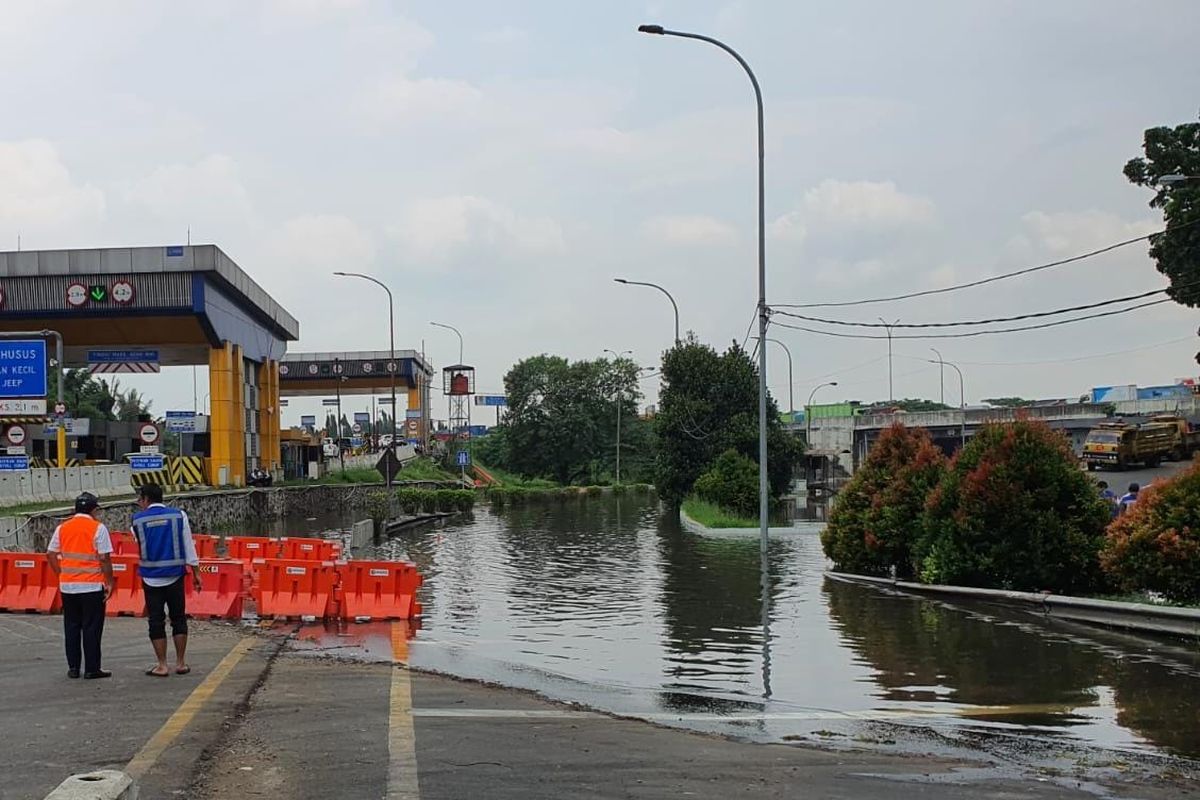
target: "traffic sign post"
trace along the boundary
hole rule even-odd
[[[15,446],[23,446],[27,439],[27,432],[23,425],[13,424],[8,426],[6,433],[6,438],[9,444]]]
[[[29,460],[28,456],[20,455],[6,455],[0,457],[0,471],[27,471],[29,468]]]
[[[141,454],[139,455],[130,455],[128,459],[131,471],[141,471],[160,470],[164,468],[164,456],[161,454]]]
[[[139,427],[138,434],[139,440],[142,444],[151,445],[157,443],[160,434],[157,426],[152,423],[144,423]]]
[[[45,339],[6,341],[0,344],[0,398],[44,398],[48,391],[47,368],[47,351]]]
[[[196,414],[192,411],[167,411],[165,414],[165,426],[168,431],[180,433],[194,433],[196,426]]]

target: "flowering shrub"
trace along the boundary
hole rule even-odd
[[[1067,439],[1041,422],[1019,421],[986,426],[960,451],[927,501],[923,532],[918,548],[921,581],[1028,591],[1087,592],[1099,587],[1098,554],[1110,513],[1085,474],[1080,471]]]
[[[715,504],[726,511],[742,517],[757,517],[759,508],[758,464],[730,448],[718,456],[711,468],[696,479],[693,488],[694,493],[702,500]]]
[[[1111,523],[1100,558],[1102,568],[1121,589],[1128,591],[1145,590],[1158,591],[1173,601],[1193,603],[1200,600],[1200,463],[1164,483],[1149,487],[1139,494],[1138,501],[1131,509]]]
[[[920,528],[921,518],[927,495],[941,478],[945,468],[945,458],[924,429],[909,429],[897,423],[883,433],[851,480],[839,495],[821,539],[824,551],[839,570],[866,574],[887,575],[894,571],[897,576],[907,578],[913,575],[912,545]]]

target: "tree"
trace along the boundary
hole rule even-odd
[[[1097,556],[1111,513],[1084,472],[1080,470],[1066,437],[1039,421],[986,425],[958,454],[927,502],[921,539],[916,546],[922,581],[1025,591],[1049,590],[1064,593],[1091,591],[1100,583]]]
[[[676,506],[691,492],[696,479],[710,468],[720,454],[731,449],[758,463],[758,372],[748,354],[735,342],[723,355],[689,335],[688,339],[664,353],[659,407],[655,419],[658,446],[654,481],[661,497]],[[793,469],[803,452],[799,439],[783,428],[775,401],[768,396],[768,477],[772,496],[779,497],[791,483]]]
[[[1029,405],[1032,401],[1019,397],[1012,396],[1008,397],[986,398],[982,402],[999,407],[1016,408]]]
[[[913,548],[920,528],[927,497],[944,475],[947,460],[925,429],[907,428],[898,422],[882,433],[851,480],[839,494],[821,538],[823,550],[839,570],[874,575],[894,575],[909,580],[914,574]]]
[[[566,485],[587,479],[594,481],[609,473],[615,460],[615,438],[618,408],[623,420],[635,418],[641,395],[637,382],[638,366],[627,358],[569,362],[564,358],[544,354],[522,360],[511,368],[504,378],[508,409],[504,424],[509,463],[500,465],[526,476],[550,478]]]
[[[1193,603],[1200,601],[1200,463],[1179,474],[1166,483],[1149,487],[1141,492],[1134,507],[1111,523],[1101,558],[1102,567],[1124,591],[1157,591],[1173,601]]]
[[[734,514],[744,517],[756,516],[759,506],[758,470],[756,462],[731,449],[719,455],[712,467],[696,479],[693,489],[697,497]]]
[[[115,400],[113,411],[117,419],[124,422],[133,422],[146,421],[150,419],[152,402],[137,390],[132,387],[122,390],[118,379],[114,379],[111,388],[111,393]]]
[[[68,411],[73,417],[104,420],[116,420],[113,410],[116,400],[105,381],[95,378],[87,369],[66,369],[64,373],[64,396]]]
[[[1175,174],[1194,176],[1200,175],[1200,123],[1191,122],[1172,127],[1155,127],[1144,131],[1143,150],[1145,156],[1130,160],[1124,167],[1124,174],[1132,183],[1153,189],[1155,193],[1149,204],[1152,208],[1162,209],[1166,226],[1164,233],[1153,238],[1149,253],[1156,262],[1158,271],[1170,279],[1168,295],[1177,302],[1192,307],[1200,306],[1200,223],[1200,181],[1191,181],[1165,187],[1160,180],[1165,176]]]

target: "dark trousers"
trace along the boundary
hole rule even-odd
[[[143,581],[143,587],[149,623],[149,638],[153,640],[166,639],[166,617],[170,617],[173,636],[186,635],[188,631],[185,603],[185,586],[183,576],[167,586],[161,587],[150,586]]]
[[[83,661],[85,672],[90,673],[102,670],[101,653],[101,642],[105,619],[104,591],[81,593],[62,593],[66,656],[69,669],[79,670]]]

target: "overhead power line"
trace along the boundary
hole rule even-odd
[[[1074,357],[1018,361],[986,362],[960,360],[955,358],[955,363],[961,366],[1009,367],[1072,363],[1098,359],[1146,351],[1184,342],[1195,341],[1195,336],[1186,336],[1160,342],[1153,343],[1125,349]],[[896,353],[895,358],[914,361],[929,362],[929,356],[913,356]],[[881,355],[880,360],[887,357]]]
[[[772,304],[776,308],[795,308],[802,309],[813,308],[844,307],[897,301],[946,293],[976,287],[1081,261],[1139,242],[1200,223],[1200,218],[1148,234],[1118,242],[1089,252],[1056,261],[1029,267],[975,281],[944,287],[897,295],[857,300],[799,304]]]
[[[892,339],[931,339],[964,338],[1035,330],[1049,328],[1094,319],[1118,315],[1164,303],[1172,302],[1169,297],[1124,308],[1068,319],[1031,325],[989,330],[933,334],[904,334],[892,335]],[[855,334],[824,330],[775,321],[773,324],[790,329],[839,338],[887,340],[887,334]]]
[[[802,315],[786,311],[776,311],[777,314],[806,321],[832,325],[869,328],[907,328],[911,329],[974,326],[1009,322],[1054,316],[1118,304],[1166,293],[1166,288],[1065,308],[1006,317],[964,321],[916,323],[898,323],[862,322],[829,319]]]

